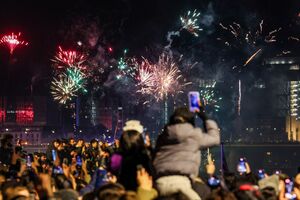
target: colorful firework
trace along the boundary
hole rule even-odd
[[[61,74],[57,80],[55,77],[51,83],[51,93],[55,101],[57,101],[61,104],[67,104],[65,103],[73,98],[71,97],[75,97],[78,89],[78,87],[76,87],[75,82],[71,79],[65,74]]]
[[[182,82],[183,77],[181,72],[177,64],[173,59],[173,58],[168,55],[163,53],[159,58],[158,62],[155,65],[154,72],[153,70],[154,86],[154,96],[157,101],[162,100],[166,98],[170,95],[170,96],[174,96],[179,93],[183,93],[182,89],[187,85],[191,84],[190,82],[186,83],[187,82]]]
[[[215,90],[214,86],[210,87],[206,87],[201,89],[200,92],[201,99],[202,99],[205,106],[212,107],[214,111],[219,112],[220,108],[220,106],[219,104],[222,99],[222,97],[219,97],[215,91]]]
[[[81,92],[87,93],[86,84],[86,75],[81,71],[79,70],[81,69],[75,68],[68,68],[67,71],[67,75],[71,81],[73,81],[74,84],[78,91],[83,91]]]
[[[143,58],[143,60],[140,64],[136,63],[135,64],[136,68],[136,72],[134,76],[134,78],[138,83],[137,82],[137,87],[140,88],[136,91],[139,93],[146,94],[151,94],[154,90],[155,83],[154,74],[155,66],[152,65],[147,59]]]
[[[54,63],[57,69],[63,69],[67,68],[71,66],[76,66],[81,69],[85,71],[86,67],[84,64],[87,58],[87,55],[81,53],[76,51],[70,50],[63,50],[59,45],[58,49],[59,49],[55,56],[52,60]]]
[[[6,44],[7,46],[10,50],[10,54],[14,54],[13,53],[16,47],[24,45],[24,46],[28,45],[28,42],[20,40],[19,37],[21,36],[21,32],[19,32],[16,36],[14,33],[8,34],[10,35],[5,35],[1,38],[0,43],[1,44]]]
[[[202,30],[199,26],[198,23],[198,18],[200,15],[200,13],[196,10],[192,11],[194,12],[188,11],[186,15],[180,17],[181,22],[182,26],[182,29],[185,29],[192,34],[197,37],[199,36],[198,33],[198,32]]]
[[[154,64],[150,63],[146,58],[142,58],[142,62],[138,62],[135,58],[131,59],[132,67],[132,71],[128,75],[132,77],[136,82],[137,89],[138,88],[136,92],[145,95],[151,95],[157,101],[166,99],[169,95],[174,96],[178,93],[182,93],[182,88],[191,83],[181,83],[181,79],[182,77],[181,72],[178,67],[176,63],[170,56],[166,54],[162,54],[159,58],[158,62]],[[148,99],[144,104],[150,102]]]

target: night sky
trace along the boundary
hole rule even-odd
[[[291,34],[299,36],[299,20],[297,16],[300,11],[300,2],[296,0],[234,0],[203,1],[195,0],[183,0],[179,1],[169,0],[153,0],[149,1],[137,0],[102,0],[42,1],[26,1],[12,0],[1,3],[0,12],[0,35],[12,32],[22,32],[23,38],[29,42],[29,46],[17,49],[11,58],[6,47],[0,46],[0,91],[2,95],[31,95],[30,84],[34,82],[34,95],[48,95],[52,72],[50,60],[54,55],[58,45],[74,49],[78,40],[85,42],[86,28],[91,24],[95,24],[100,31],[97,45],[101,46],[105,49],[112,46],[114,51],[111,57],[119,57],[124,48],[128,48],[131,55],[135,55],[151,57],[152,52],[157,50],[157,46],[161,47],[167,45],[166,36],[168,31],[175,30],[180,25],[179,16],[189,10],[197,9],[205,16],[209,16],[208,21],[202,21],[204,30],[197,39],[185,33],[174,41],[174,47],[179,49],[189,57],[190,50],[186,46],[192,46],[192,51],[197,62],[202,56],[204,64],[210,65],[215,55],[222,47],[218,45],[215,39],[218,35],[220,30],[219,23],[230,23],[235,20],[247,27],[264,19],[265,23],[273,27],[282,27],[283,31],[280,33],[280,37],[285,38]],[[281,41],[276,48],[285,47],[289,45],[286,41]]]

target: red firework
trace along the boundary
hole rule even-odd
[[[16,47],[24,45],[26,45],[24,46],[28,45],[28,42],[20,40],[19,37],[21,36],[21,32],[19,32],[16,36],[14,33],[8,34],[10,35],[5,35],[1,38],[0,43],[1,44],[6,44],[10,50],[10,54],[13,54],[13,50],[14,51]]]
[[[56,54],[56,55],[52,61],[54,62],[58,69],[60,69],[68,67],[73,67],[75,66],[80,68],[84,70],[86,67],[82,64],[87,60],[86,55],[76,51],[72,50],[63,50],[59,45],[59,50]]]

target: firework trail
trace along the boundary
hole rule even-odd
[[[300,39],[296,37],[292,36],[290,36],[289,35],[288,40],[293,40],[299,42],[300,42]]]
[[[168,31],[167,38],[168,43],[169,42],[167,46],[165,46],[165,49],[170,49],[172,45],[173,41],[172,36],[178,36],[179,37],[180,36],[180,32],[178,31],[170,31],[169,33]]]
[[[0,44],[4,44],[7,45],[7,46],[10,50],[10,54],[12,55],[16,47],[24,45],[25,46],[29,45],[28,44],[28,42],[20,40],[19,37],[21,36],[21,32],[19,32],[16,36],[14,33],[8,34],[10,35],[5,35],[1,38],[0,43]]]
[[[244,64],[243,66],[245,67],[251,60],[255,58],[256,55],[260,52],[261,52],[262,49],[257,50],[253,55],[250,56],[250,57]]]
[[[238,98],[238,116],[240,116],[241,112],[241,97],[242,99],[241,92],[241,80],[239,80],[238,85],[238,95],[239,93]]]

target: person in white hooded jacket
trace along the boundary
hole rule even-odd
[[[191,199],[195,200],[201,198],[192,189],[190,180],[198,176],[201,159],[201,149],[206,148],[220,144],[220,135],[218,126],[216,122],[207,118],[203,111],[197,113],[199,117],[203,120],[204,129],[195,127],[195,114],[190,112],[186,107],[176,108],[174,114],[170,117],[170,121],[166,126],[162,134],[158,138],[153,162],[157,176],[156,184],[161,195],[167,195],[171,193],[182,192]]]

